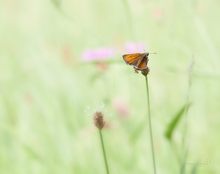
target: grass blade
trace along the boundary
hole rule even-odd
[[[193,168],[192,166],[191,174],[197,174],[198,172],[198,163],[197,163],[195,164],[194,164]]]
[[[187,104],[183,106],[174,116],[170,123],[169,123],[165,132],[165,135],[168,140],[171,141],[172,139],[173,134],[178,124],[181,119],[181,118],[184,114],[187,109],[188,111],[188,109],[190,105],[191,104]]]

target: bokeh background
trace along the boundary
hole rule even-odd
[[[150,69],[149,80],[152,116],[158,173],[163,174],[180,173],[180,164],[175,155],[184,156],[185,152],[182,143],[184,128],[188,128],[185,140],[187,145],[186,174],[219,174],[220,170],[219,164],[220,158],[219,147],[220,117],[220,68],[220,37],[219,32],[220,0],[113,0],[109,1],[95,0],[0,0],[0,134],[0,169],[2,174],[62,174],[100,174],[105,172],[103,162],[97,130],[93,124],[93,113],[100,110],[105,114],[106,126],[103,132],[111,173],[123,174],[152,173],[152,166],[149,136],[146,117],[147,106],[145,82],[143,75],[134,73],[134,70],[123,62],[121,55],[128,52],[142,51],[157,52],[149,57],[149,65]],[[189,110],[176,126],[171,143],[164,135],[175,115],[186,103],[191,103]],[[182,124],[185,117],[187,121],[186,127]]]

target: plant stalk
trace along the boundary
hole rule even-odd
[[[147,75],[145,76],[146,80],[147,96],[148,112],[148,119],[150,138],[151,146],[152,156],[153,164],[154,174],[157,174],[156,166],[155,155],[154,145],[153,136],[153,132],[151,120],[151,116],[150,101],[149,90],[148,79]]]
[[[106,173],[106,174],[110,174],[109,169],[107,158],[106,152],[105,148],[104,143],[102,132],[103,131],[99,129],[99,134],[101,145],[103,156],[105,165]]]

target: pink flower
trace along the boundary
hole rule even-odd
[[[129,42],[127,43],[126,43],[124,48],[126,53],[134,53],[141,52],[139,53],[143,52],[146,52],[146,48],[144,44],[142,43],[137,43]]]
[[[24,95],[24,99],[26,103],[30,105],[33,104],[33,100],[34,100],[32,95],[30,95],[32,94],[28,92]]]
[[[88,61],[102,61],[113,57],[114,55],[114,50],[111,48],[99,48],[97,49],[90,49],[85,51],[82,55],[83,60]]]
[[[129,111],[129,107],[127,103],[127,102],[120,98],[115,98],[117,99],[113,100],[113,106],[120,117],[126,117],[128,116],[130,112]]]
[[[157,21],[160,21],[164,16],[164,12],[161,8],[157,7],[158,8],[153,9],[152,14],[153,18]]]

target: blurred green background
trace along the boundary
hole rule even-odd
[[[98,110],[104,113],[107,126],[103,131],[111,174],[137,174],[152,173],[152,164],[149,137],[146,119],[147,106],[146,101],[146,91],[144,78],[141,74],[137,74],[127,65],[123,61],[121,55],[125,53],[124,48],[127,43],[146,45],[145,51],[157,52],[149,57],[150,72],[149,76],[152,116],[158,173],[163,174],[179,174],[180,167],[175,155],[175,149],[164,136],[165,131],[178,110],[187,102],[192,103],[187,116],[187,138],[188,156],[186,162],[186,173],[193,173],[192,168],[197,166],[197,174],[219,174],[220,170],[219,164],[220,158],[219,147],[220,117],[220,68],[220,37],[219,32],[220,0],[113,0],[109,1],[97,0],[36,0],[0,0],[0,133],[0,170],[2,174],[97,174],[105,173],[97,131],[93,124],[93,113]],[[83,59],[86,50],[93,50],[101,48],[111,48],[115,54],[100,64],[96,62]],[[184,154],[181,142],[184,127],[182,118],[174,133],[173,140],[177,151],[180,155]],[[191,76],[188,68],[194,62]],[[192,81],[191,86],[188,79]]]

